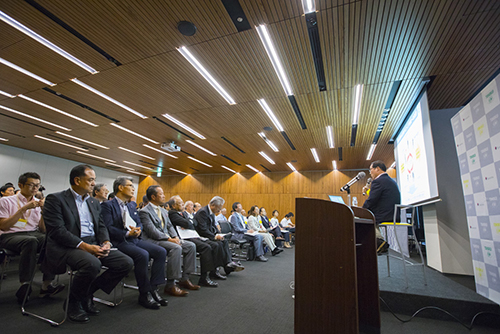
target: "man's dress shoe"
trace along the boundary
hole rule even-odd
[[[168,294],[172,296],[181,297],[187,296],[189,292],[186,291],[181,289],[177,286],[175,285],[171,285],[173,286],[165,286],[164,291],[164,293]]]
[[[190,290],[199,290],[200,288],[200,286],[199,285],[195,285],[189,280],[184,280],[186,281],[182,281],[178,282],[178,286],[182,288],[184,288]]]
[[[217,268],[215,271],[210,272],[209,276],[212,280],[216,279],[225,280],[227,279],[227,277],[221,274]]]
[[[151,293],[149,292],[145,293],[141,293],[139,297],[139,304],[144,307],[150,309],[158,309],[160,308],[160,304],[156,302],[153,298]]]
[[[91,295],[83,301],[82,302],[81,304],[84,311],[89,315],[97,315],[101,312],[100,311],[95,305],[93,300],[93,296]]]
[[[72,321],[80,323],[86,323],[90,321],[88,314],[84,311],[82,307],[80,302],[75,300],[70,300],[68,305],[68,309],[67,314],[69,319]],[[63,305],[63,309],[66,309],[66,300]]]
[[[151,291],[151,294],[154,300],[162,306],[166,306],[168,305],[168,301],[162,298],[159,294],[158,289],[155,289]]]
[[[199,280],[198,285],[206,287],[218,287],[218,283],[213,281],[207,276],[203,277],[202,275]]]

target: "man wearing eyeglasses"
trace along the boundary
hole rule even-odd
[[[41,213],[41,209],[44,204],[44,200],[39,200],[34,197],[40,187],[40,177],[37,173],[31,172],[27,172],[20,176],[18,182],[20,192],[13,196],[5,196],[0,199],[0,248],[4,248],[20,254],[19,271],[19,277],[21,286],[15,294],[20,304],[26,295],[28,300],[31,293],[29,283],[36,267],[36,256],[41,250],[45,240],[45,225]],[[57,285],[52,283],[54,275],[44,271],[42,288],[39,295],[46,296],[51,296],[63,290],[64,284]]]

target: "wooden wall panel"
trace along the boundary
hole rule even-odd
[[[269,217],[276,208],[280,213],[280,219],[288,212],[295,212],[295,197],[305,197],[323,199],[328,199],[328,195],[341,195],[347,204],[347,194],[340,191],[340,187],[357,175],[359,171],[310,171],[310,172],[242,174],[221,174],[203,175],[152,177],[143,178],[139,186],[138,196],[140,200],[150,185],[157,184],[161,185],[165,193],[167,199],[174,195],[180,195],[184,201],[190,200],[206,205],[214,195],[218,195],[224,198],[226,202],[225,206],[229,213],[233,202],[241,202],[245,210],[249,210],[252,205],[265,206]],[[362,196],[362,188],[370,174],[366,171],[367,177],[352,186],[352,196],[358,197],[358,204],[362,205],[366,197]]]

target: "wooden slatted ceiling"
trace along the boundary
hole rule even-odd
[[[122,146],[157,159],[149,162],[190,172],[195,167],[201,173],[226,173],[221,164],[239,171],[249,171],[244,165],[248,163],[260,169],[262,164],[273,171],[289,171],[286,162],[297,160],[293,165],[300,170],[329,170],[333,159],[338,159],[337,150],[328,148],[325,126],[333,125],[336,147],[343,147],[343,160],[338,168],[367,168],[366,157],[393,81],[403,81],[374,155],[390,164],[393,160],[393,147],[386,145],[407,109],[423,76],[435,75],[436,79],[429,92],[430,109],[459,107],[500,67],[500,49],[497,42],[500,36],[499,3],[494,1],[341,1],[316,1],[318,22],[328,90],[319,92],[300,0],[271,0],[267,1],[239,0],[251,25],[267,24],[289,78],[308,129],[301,129],[255,30],[237,33],[220,1],[120,1],[90,2],[54,0],[39,0],[40,4],[124,64],[117,67],[25,2],[11,0],[0,3],[0,9],[98,70],[100,74],[92,75],[2,22],[0,37],[0,56],[58,84],[53,89],[121,121],[121,125],[160,142],[175,141],[183,150],[212,165],[212,169],[189,160],[184,153],[174,153],[179,159],[173,159],[141,146],[145,143],[160,147],[108,125],[109,120],[42,90],[43,84],[0,64],[0,89],[13,94],[21,93],[98,124],[96,129],[19,98],[0,97],[1,104],[73,129],[72,135],[109,146],[110,150],[90,148],[89,153],[113,159],[123,166],[123,160],[144,164],[138,160],[149,160],[118,149]],[[27,138],[9,137],[11,145],[103,166],[101,162],[85,157],[77,158],[72,149],[33,138],[34,133],[46,136],[51,132],[0,115],[0,129],[24,134]],[[185,44],[239,104],[230,106],[175,49]],[[215,158],[184,141],[186,137],[153,119],[163,113],[169,113],[207,137],[195,142],[219,154]],[[258,98],[265,98],[282,124],[297,150],[293,152],[277,130],[265,133],[281,150],[274,153],[257,134],[265,126],[273,126],[257,102]],[[365,84],[356,145],[349,147],[352,116],[353,88],[358,83]],[[145,121],[68,80],[75,77],[149,117]],[[179,20],[192,20],[199,29],[194,37],[185,37],[177,32],[176,25]],[[223,135],[248,153],[243,154],[222,140]],[[277,162],[272,166],[257,153],[262,150]],[[317,147],[321,162],[314,163],[310,147]],[[243,165],[238,167],[221,156],[226,155]]]

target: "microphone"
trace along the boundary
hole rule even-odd
[[[363,196],[367,195],[366,194],[365,189],[365,187],[368,188],[371,184],[372,182],[372,178],[368,178],[365,186],[363,189]]]
[[[364,172],[359,172],[357,176],[356,176],[352,179],[339,190],[341,191],[345,191],[349,189],[351,185],[352,185],[362,179],[366,176],[366,173]]]

